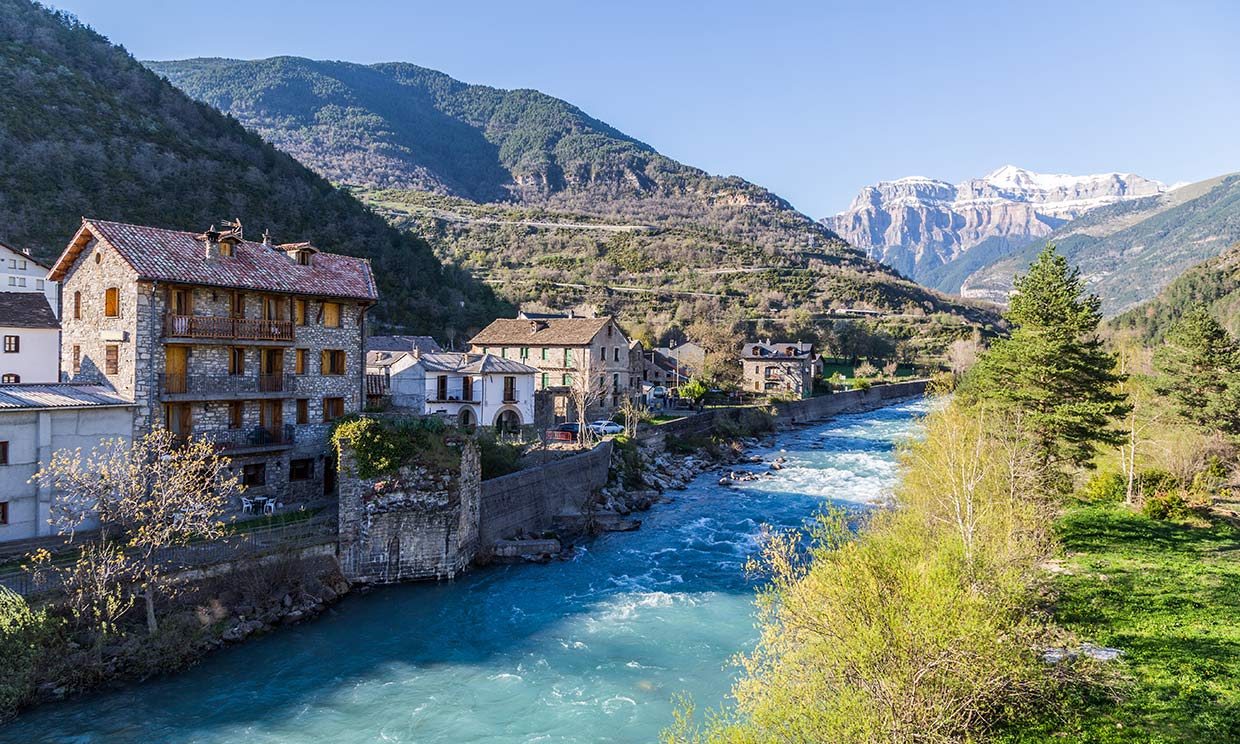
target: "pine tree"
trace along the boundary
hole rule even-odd
[[[1100,444],[1117,444],[1124,435],[1112,426],[1113,420],[1127,412],[1126,398],[1116,387],[1125,377],[1116,371],[1116,358],[1104,350],[1096,332],[1101,318],[1099,297],[1087,294],[1078,269],[1069,267],[1065,258],[1049,243],[1030,266],[1029,274],[1016,278],[1014,295],[1006,317],[1013,330],[1010,336],[995,343],[966,379],[965,398],[1000,407],[1013,415],[1032,438],[1048,476],[1065,465],[1086,466]]]
[[[1155,351],[1154,364],[1163,377],[1159,380],[1159,391],[1175,400],[1182,416],[1200,426],[1232,435],[1240,434],[1240,348],[1223,326],[1200,304],[1185,314],[1169,333],[1164,344]]]

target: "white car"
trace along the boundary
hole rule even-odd
[[[609,420],[599,420],[588,423],[587,428],[595,434],[602,435],[617,434],[621,433],[625,430],[621,425]]]

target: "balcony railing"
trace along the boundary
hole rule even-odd
[[[218,376],[165,373],[160,375],[160,390],[167,395],[215,395],[277,393],[291,393],[296,391],[297,383],[297,376],[290,374],[224,375]]]
[[[294,338],[293,322],[286,320],[271,320],[209,316],[167,314],[164,323],[164,337],[229,340],[279,341],[293,342]]]
[[[211,438],[219,449],[224,450],[257,447],[282,446],[291,446],[295,439],[295,427],[289,423],[280,427],[256,427],[225,430],[205,433],[204,436]]]

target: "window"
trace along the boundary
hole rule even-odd
[[[8,465],[9,441],[0,441],[0,465]]]
[[[234,291],[230,293],[230,317],[235,318],[245,318],[245,297],[244,293]]]
[[[236,376],[243,375],[245,370],[245,349],[241,347],[231,347],[229,350],[229,375]]]
[[[309,251],[301,250],[296,252],[296,260],[299,265],[308,266],[311,264],[311,255]]]
[[[243,423],[244,403],[241,401],[233,401],[228,403],[228,429],[242,429]]]
[[[486,355],[491,353],[489,347],[483,347],[482,354]]]
[[[105,289],[105,317],[119,317],[119,289],[115,287]]]
[[[571,376],[568,374],[562,374],[562,386],[571,386]]]
[[[72,348],[72,373],[75,375],[80,374],[81,362],[80,346],[75,344]]]
[[[544,389],[548,388],[550,384],[550,377],[549,373],[544,372],[541,376],[541,388]]]
[[[309,480],[313,478],[314,472],[314,460],[310,458],[294,459],[289,461],[289,481],[292,482]]]
[[[529,347],[520,347],[520,359],[525,360],[529,358]]]
[[[306,373],[306,363],[307,349],[301,348],[295,349],[295,358],[294,373],[300,375]]]
[[[14,276],[9,276],[8,278],[8,282],[9,286],[16,286],[17,282],[16,281],[16,277]]]
[[[298,399],[296,402],[296,424],[308,424],[308,399]]]
[[[22,287],[26,287],[27,285],[27,279],[24,277],[19,277],[18,280],[18,286]]]
[[[19,264],[19,269],[24,270],[28,269],[28,264],[26,260],[22,259]]]
[[[3,348],[4,353],[18,353],[20,349],[20,337],[16,335],[4,335]]]
[[[265,485],[266,467],[265,463],[246,464],[243,468],[242,484],[248,487],[259,486]]]
[[[448,395],[447,391],[448,385],[448,377],[445,375],[441,375],[437,377],[437,387],[436,400],[440,401],[444,401],[448,399]]]
[[[41,291],[45,289],[45,280],[41,279],[36,279],[36,289]]]
[[[342,350],[322,350],[321,355],[321,374],[340,375],[345,374],[346,364],[346,352]]]
[[[17,267],[17,259],[13,258],[9,259],[9,268],[12,269],[16,269]]]
[[[13,373],[8,373],[0,376],[0,383],[5,384],[16,384],[20,383],[20,375]]]
[[[461,399],[464,401],[473,401],[473,379],[467,376],[462,378],[462,388]]]
[[[599,347],[599,362],[605,362],[606,358],[606,349],[603,347]]]
[[[621,348],[617,347],[614,350],[614,361],[618,362],[620,359],[620,349]]]
[[[94,260],[97,265],[101,263],[102,257],[102,256],[101,252],[96,252],[94,256]]]
[[[571,354],[570,349],[566,348],[564,350],[564,359],[563,366],[568,367],[572,367],[571,360]]]
[[[335,397],[333,398],[323,398],[323,418],[324,422],[331,421],[344,415],[344,398]]]
[[[226,241],[219,244],[220,253],[221,257],[232,257],[234,254],[233,245],[231,241]]]
[[[74,319],[81,319],[81,291],[74,291],[74,308],[73,315]]]
[[[294,322],[298,325],[306,325],[306,317],[307,301],[303,299],[296,299],[293,306],[294,312]]]
[[[507,358],[507,348],[505,347],[501,347],[500,352],[501,359],[502,358]]]
[[[541,350],[541,359],[545,361],[548,360],[549,354],[549,349],[544,346]]]
[[[119,345],[110,344],[105,346],[105,374],[112,375],[118,374],[119,360]]]
[[[9,522],[9,517],[8,512],[9,502],[5,501],[6,502],[0,502],[0,525],[7,525]]]
[[[516,376],[504,376],[504,402],[516,402]]]
[[[323,302],[323,325],[326,327],[341,327],[341,304],[334,302]]]

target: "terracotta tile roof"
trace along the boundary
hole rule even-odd
[[[0,326],[7,327],[51,329],[59,329],[60,325],[44,293],[40,292],[0,292]]]
[[[110,388],[99,385],[68,383],[56,383],[38,384],[0,384],[0,411],[57,408],[104,407],[131,406],[135,405]]]
[[[588,344],[612,319],[608,317],[593,318],[509,319],[496,319],[469,341],[476,346],[498,345],[526,346],[576,346]]]
[[[233,256],[207,260],[204,242],[194,233],[89,219],[85,219],[77,235],[57,261],[48,277],[60,281],[92,236],[116,250],[137,273],[140,279],[287,293],[376,301],[378,294],[369,262],[365,259],[318,251],[309,266],[297,264],[278,247],[247,241],[236,243]]]

